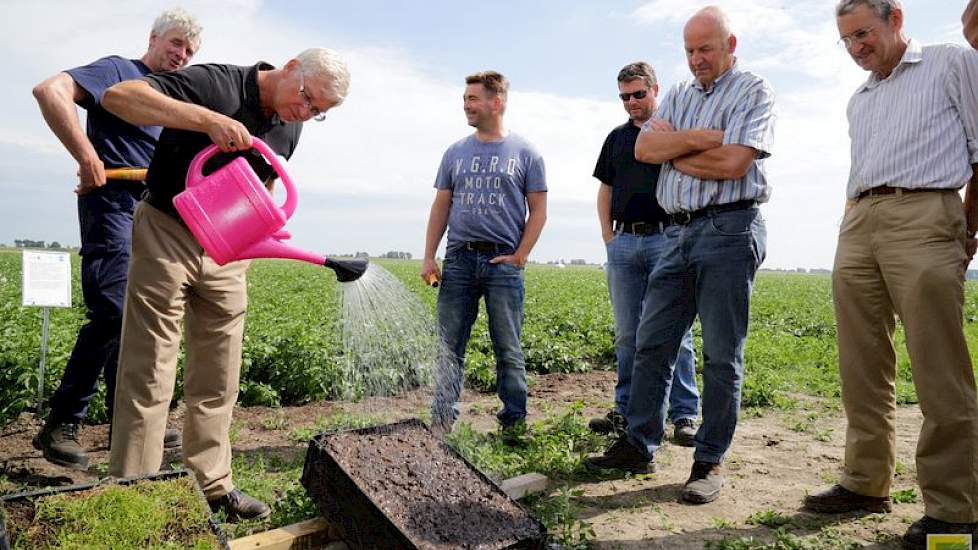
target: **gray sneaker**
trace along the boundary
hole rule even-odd
[[[724,482],[720,464],[700,461],[695,461],[692,467],[690,476],[683,488],[680,497],[682,501],[695,504],[709,503],[716,499],[719,495]]]
[[[80,425],[75,422],[64,422],[49,418],[40,432],[33,438],[32,443],[35,449],[42,451],[44,458],[55,464],[79,470],[87,470],[89,462],[89,457],[79,442],[79,435]]]
[[[677,445],[685,447],[694,447],[694,441],[697,431],[695,421],[690,418],[680,418],[674,423],[673,442]]]

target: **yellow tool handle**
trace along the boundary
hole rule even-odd
[[[145,180],[148,169],[146,168],[137,168],[128,167],[124,168],[118,168],[106,169],[105,172],[106,179],[140,181]]]

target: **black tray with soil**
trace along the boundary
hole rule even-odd
[[[0,550],[47,548],[120,548],[147,549],[156,548],[229,549],[226,538],[212,517],[203,494],[193,475],[185,469],[123,479],[108,479],[98,482],[0,496]]]
[[[349,546],[355,549],[403,549],[438,550],[459,548],[486,550],[544,548],[547,536],[546,528],[490,479],[467,461],[452,448],[434,436],[420,420],[412,419],[387,425],[319,434],[309,444],[301,482],[326,519],[336,526]]]

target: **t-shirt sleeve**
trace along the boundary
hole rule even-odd
[[[172,72],[151,74],[143,77],[152,87],[171,98],[200,105],[217,112],[230,116],[236,113],[240,107],[240,95],[234,92],[233,77],[227,66],[207,64],[208,65],[196,65]]]
[[[593,174],[593,176],[604,184],[611,185],[614,180],[615,174],[613,165],[611,161],[611,150],[613,138],[615,132],[612,132],[606,137],[598,158]]]
[[[527,193],[536,192],[547,192],[545,163],[542,157],[535,149],[530,149],[528,156],[528,162],[526,174],[525,187]]]
[[[65,71],[79,86],[87,92],[90,97],[83,100],[81,106],[87,109],[96,104],[100,104],[106,90],[113,85],[126,79],[123,75],[119,63],[126,61],[116,56],[110,56],[101,58],[89,64]]]
[[[444,154],[437,173],[434,185],[435,188],[440,190],[453,189],[452,172],[452,156],[451,154],[455,147],[450,147]]]
[[[756,84],[747,89],[744,95],[738,102],[728,121],[727,126],[724,130],[723,144],[733,144],[747,146],[758,151],[758,159],[769,158],[773,141],[773,132],[775,119],[774,108],[774,96],[773,91],[765,81],[759,80]]]

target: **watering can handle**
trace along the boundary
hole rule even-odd
[[[265,143],[257,137],[252,137],[252,146],[259,151],[272,166],[282,180],[286,190],[285,202],[280,206],[287,219],[291,217],[297,205],[297,192],[289,175],[282,165],[277,154]],[[186,187],[190,188],[202,182],[204,178],[202,172],[204,164],[220,150],[212,143],[195,156],[190,165],[186,179]]]

